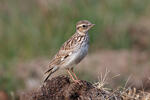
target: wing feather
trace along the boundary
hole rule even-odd
[[[63,63],[64,60],[74,52],[76,51],[76,50],[79,46],[80,45],[79,40],[81,41],[81,40],[83,36],[80,35],[80,37],[78,34],[74,34],[70,39],[63,44],[58,52],[53,58],[49,64],[49,67],[58,65],[62,63]]]

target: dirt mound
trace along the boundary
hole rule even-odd
[[[95,99],[94,100],[100,99],[104,99],[104,95],[108,95],[109,94],[104,91],[100,89],[94,87],[91,83],[84,81],[81,80],[79,83],[71,82],[69,78],[65,76],[59,76],[55,78],[53,78],[50,80],[49,80],[38,90],[23,94],[21,97],[21,100],[86,100],[93,99],[91,100]]]
[[[150,93],[146,93],[142,91],[137,91],[135,88],[131,89],[132,88],[124,89],[119,89],[119,88],[114,90],[114,91],[110,89],[102,87],[99,87],[101,84],[94,85],[88,82],[82,80],[78,83],[73,82],[66,76],[57,76],[59,77],[51,78],[53,79],[47,81],[47,82],[43,84],[43,86],[38,89],[34,91],[30,91],[27,93],[25,93],[20,96],[20,100],[107,100],[129,100],[133,99],[140,100],[145,100],[145,99],[149,100],[150,98]]]

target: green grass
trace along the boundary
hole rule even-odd
[[[40,0],[47,2],[48,6],[41,6],[38,2],[38,0],[1,0],[0,3],[0,63],[0,70],[4,69],[5,73],[0,74],[0,84],[2,84],[9,83],[4,86],[0,85],[0,89],[5,88],[8,90],[16,90],[10,87],[17,87],[15,82],[19,82],[17,79],[14,83],[14,80],[16,76],[12,74],[10,69],[15,68],[15,66],[10,64],[11,62],[21,60],[25,60],[35,58],[41,56],[45,56],[49,57],[50,55],[55,53],[64,41],[68,39],[75,31],[75,25],[77,21],[85,19],[89,20],[97,25],[90,31],[90,42],[92,47],[92,51],[102,48],[111,49],[130,49],[132,44],[131,45],[131,40],[128,31],[129,26],[135,22],[146,13],[146,10],[150,4],[149,0],[74,0],[70,1],[68,0],[64,1],[58,0],[60,1],[44,0]]]

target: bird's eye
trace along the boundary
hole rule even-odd
[[[85,25],[81,26],[85,28],[87,26]]]

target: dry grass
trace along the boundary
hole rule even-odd
[[[136,88],[132,87],[133,88],[129,87],[126,87],[126,86],[128,82],[130,77],[128,79],[126,82],[125,86],[123,87],[119,87],[115,89],[107,88],[105,87],[106,83],[107,85],[111,84],[106,81],[108,80],[107,77],[108,75],[110,71],[109,72],[106,68],[106,71],[104,75],[104,77],[102,73],[101,74],[99,82],[98,82],[92,85],[95,85],[93,86],[101,90],[105,91],[105,93],[108,93],[102,96],[105,97],[104,100],[109,100],[113,98],[113,100],[120,100],[121,97],[121,100],[150,100],[150,93],[148,92],[143,91],[145,90],[137,90]],[[117,76],[119,76],[117,75],[113,77],[112,78],[112,79]]]

